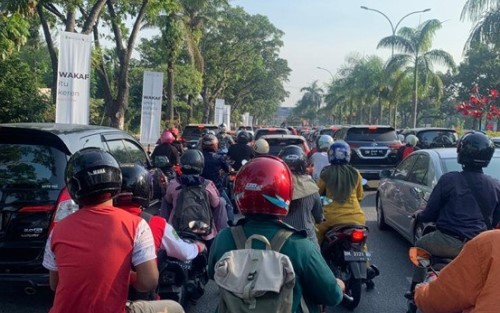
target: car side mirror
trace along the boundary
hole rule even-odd
[[[384,169],[386,170],[382,170],[379,175],[381,179],[382,178],[388,178],[392,176],[392,170]]]
[[[153,163],[154,167],[163,168],[161,167],[166,167],[170,165],[170,162],[167,156],[156,156],[153,161]]]

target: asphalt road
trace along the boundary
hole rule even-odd
[[[374,313],[401,313],[406,312],[406,304],[403,294],[408,289],[412,268],[412,266],[406,255],[410,244],[393,231],[379,231],[376,226],[375,199],[375,188],[370,188],[365,193],[365,198],[362,204],[367,216],[367,223],[370,229],[368,241],[368,247],[373,256],[373,263],[379,267],[381,275],[375,279],[376,288],[370,291],[363,290],[361,303],[353,312]],[[23,287],[0,285],[0,313],[22,313],[26,312],[35,313],[47,312],[52,302],[52,293],[48,290],[39,290],[37,294],[30,296],[23,294]],[[218,299],[218,291],[211,281],[207,286],[205,295],[200,299],[198,303],[188,309],[188,313],[214,312]],[[352,312],[341,307],[327,309],[327,313]],[[377,181],[369,182],[370,187],[376,187]]]

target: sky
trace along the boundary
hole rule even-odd
[[[391,55],[391,48],[377,49],[377,44],[381,38],[392,35],[391,25],[381,14],[361,9],[360,6],[376,9],[386,14],[395,26],[398,21],[408,13],[431,8],[429,12],[410,15],[401,22],[400,26],[415,27],[427,19],[437,19],[444,22],[442,28],[437,31],[433,44],[433,49],[443,49],[451,54],[458,65],[463,58],[463,48],[472,27],[472,23],[460,20],[460,16],[465,0],[422,0],[418,1],[402,0],[233,0],[232,5],[242,7],[251,14],[259,14],[267,16],[272,24],[285,33],[283,37],[284,45],[280,54],[281,58],[286,59],[292,72],[285,86],[290,95],[281,106],[293,106],[302,96],[300,89],[317,80],[322,87],[332,80],[329,71],[334,75],[349,54],[355,52],[363,56],[378,55],[385,60]],[[321,67],[327,70],[321,70],[316,67]]]

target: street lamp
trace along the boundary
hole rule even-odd
[[[334,79],[334,75],[331,73],[332,72],[327,69],[322,67],[317,67],[317,69],[323,70],[328,72],[330,75],[332,79],[333,81]]]
[[[411,15],[419,13],[423,13],[431,11],[431,9],[429,8],[422,10],[411,12],[402,17],[396,24],[394,27],[394,25],[387,15],[380,11],[376,9],[369,8],[365,6],[361,6],[360,8],[365,10],[377,12],[378,13],[385,17],[389,23],[391,27],[393,37],[395,34],[396,36],[396,32],[401,22],[407,17]],[[392,45],[392,57],[394,54],[394,45]]]

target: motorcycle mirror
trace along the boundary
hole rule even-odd
[[[409,251],[409,257],[413,264],[418,267],[423,268],[429,268],[431,265],[431,259],[432,255],[427,251],[421,248],[415,247],[411,247]]]
[[[362,184],[363,186],[367,185],[368,181],[366,179],[362,178]]]
[[[207,234],[209,227],[209,225],[201,221],[190,221],[188,224],[188,226],[193,233],[200,234]]]

